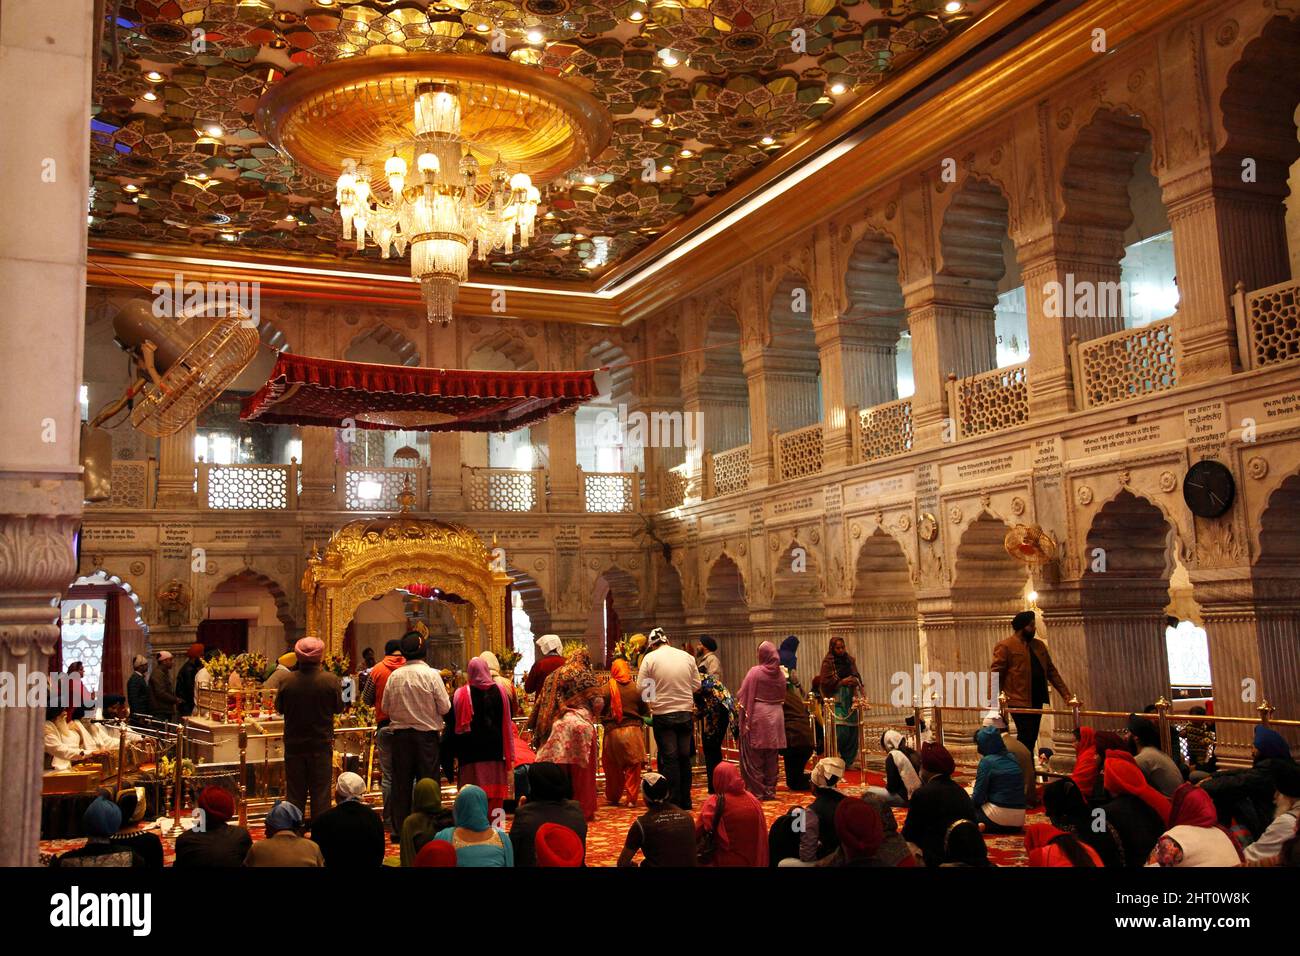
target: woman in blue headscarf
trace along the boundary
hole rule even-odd
[[[454,826],[439,831],[434,839],[450,841],[456,851],[457,867],[514,867],[513,850],[509,835],[504,830],[492,826],[489,817],[489,803],[486,791],[475,785],[467,785],[460,788],[453,805]]]

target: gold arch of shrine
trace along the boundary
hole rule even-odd
[[[402,510],[394,515],[350,521],[332,535],[323,552],[310,556],[302,582],[307,612],[307,633],[322,638],[329,654],[342,654],[345,630],[362,602],[417,583],[464,600],[452,608],[464,636],[467,659],[486,649],[498,650],[508,644],[506,608],[509,574],[493,569],[492,553],[473,531],[462,526],[409,514],[413,494],[402,495]]]

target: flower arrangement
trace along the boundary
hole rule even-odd
[[[637,668],[644,655],[647,640],[644,634],[635,634],[616,643],[613,650],[614,657],[626,659],[633,669]]]
[[[323,664],[323,668],[341,678],[351,675],[351,663],[350,658],[346,655],[339,655],[331,654],[324,657]]]
[[[259,653],[247,652],[236,657],[234,663],[235,670],[244,680],[261,681],[266,673],[268,665],[267,658]]]
[[[205,667],[212,679],[215,686],[225,685],[231,672],[235,670],[235,660],[222,652],[218,651],[205,661]]]
[[[586,642],[578,639],[570,639],[562,642],[562,654],[566,659],[575,652],[587,649]]]
[[[522,657],[520,653],[513,648],[504,648],[495,652],[499,663],[501,675],[511,679]]]
[[[173,778],[175,771],[175,763],[173,758],[165,756],[160,759],[157,768],[158,775],[165,780],[169,780]],[[183,758],[181,765],[181,771],[182,777],[192,777],[195,772],[195,764],[190,758]]]
[[[362,701],[358,700],[350,707],[343,712],[334,716],[334,725],[336,729],[355,727],[366,727],[373,726],[375,717],[373,708]]]

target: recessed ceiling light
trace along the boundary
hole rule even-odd
[[[596,177],[591,175],[586,175],[583,179],[584,184],[590,186],[596,184]]]
[[[142,96],[143,99],[150,102],[155,101],[158,99],[157,95],[154,91],[150,90],[143,93]]]
[[[130,192],[136,192],[139,190],[139,186],[133,183],[128,183],[123,187],[125,191]]]
[[[224,240],[229,241],[235,241],[236,237],[235,234],[228,232],[224,232],[220,234]]]
[[[201,172],[196,175],[199,180],[207,180],[209,177],[206,172]]]
[[[663,117],[655,115],[650,121],[650,125],[654,127],[663,127],[666,123]]]
[[[479,22],[475,28],[477,32],[488,32],[491,28],[491,24],[487,22]]]
[[[151,70],[151,71],[146,72],[145,77],[148,81],[156,83],[161,81],[165,78],[160,72]]]
[[[223,136],[225,131],[220,125],[213,124],[206,127],[206,132],[209,137],[219,137]]]
[[[535,29],[527,31],[526,38],[529,43],[534,45],[542,43],[545,38],[542,31]]]
[[[658,56],[664,65],[671,68],[679,65],[680,61],[671,49],[664,48],[659,51]]]
[[[666,174],[672,173],[674,168],[671,164],[666,164],[661,167],[661,171]]]
[[[633,10],[629,15],[628,19],[632,22],[638,23],[644,21],[645,15],[641,10]]]
[[[761,144],[767,146],[773,145],[775,141],[774,137],[770,135],[765,135],[760,140]]]
[[[679,155],[682,158],[689,158],[694,155],[693,151],[688,148],[684,148],[680,150]]]
[[[297,218],[294,214],[290,213],[283,217],[288,221],[293,222],[297,222]]]
[[[842,95],[847,89],[846,85],[841,82],[835,82],[830,88],[830,92],[834,95]]]
[[[964,3],[959,0],[948,0],[944,7],[944,12],[951,14],[959,12],[964,8]]]

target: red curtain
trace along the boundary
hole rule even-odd
[[[196,641],[205,645],[205,651],[218,650],[227,655],[235,655],[245,652],[248,646],[248,621],[244,619],[229,619],[217,620],[207,619],[199,623]]]
[[[101,663],[101,671],[100,694],[121,694],[118,688],[125,687],[125,678],[122,672],[122,644],[119,602],[122,596],[120,592],[114,591],[107,596],[106,604]]]

